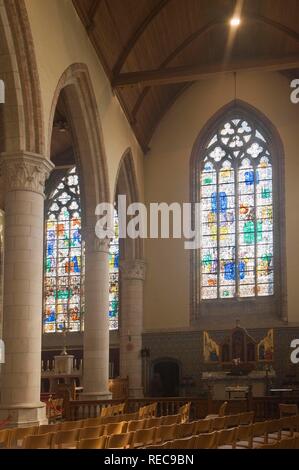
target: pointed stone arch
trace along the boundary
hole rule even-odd
[[[0,111],[0,152],[11,153],[22,151],[44,155],[44,131],[41,95],[39,77],[30,25],[24,0],[11,0],[0,3],[0,66],[1,74],[0,78],[4,80],[5,86],[5,104]]]
[[[71,129],[73,146],[80,175],[82,191],[82,203],[84,207],[83,224],[87,227],[94,227],[96,222],[95,217],[95,210],[98,203],[110,201],[109,185],[105,151],[103,143],[103,138],[102,131],[95,94],[87,66],[81,63],[75,63],[68,67],[63,74],[60,79],[55,92],[52,104],[49,123],[47,156],[50,157],[50,145],[53,126],[54,114],[60,94],[63,89],[65,98],[67,110],[68,120]]]

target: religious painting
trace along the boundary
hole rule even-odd
[[[210,337],[208,332],[204,332],[204,358],[205,362],[219,362],[220,356],[220,348],[218,344]]]
[[[273,329],[270,329],[267,334],[265,338],[260,341],[258,345],[258,357],[259,361],[272,361],[273,359],[274,345],[274,336]]]

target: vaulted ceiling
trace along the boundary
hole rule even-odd
[[[119,0],[73,0],[74,5],[83,23],[139,142],[145,151],[156,127],[162,117],[182,91],[194,81],[207,78],[214,74],[235,72],[242,70],[281,71],[290,77],[299,76],[299,0]],[[236,12],[243,18],[240,27],[234,30],[230,27],[229,20]]]

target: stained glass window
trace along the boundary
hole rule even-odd
[[[114,236],[110,243],[109,260],[109,312],[110,330],[118,330],[119,304],[119,226],[117,210],[115,208],[114,213]]]
[[[51,333],[60,332],[65,328],[70,331],[80,331],[82,327],[82,321],[84,308],[83,281],[84,248],[81,237],[81,212],[79,179],[75,167],[62,179],[52,195],[46,217],[46,232],[45,236],[46,246],[44,286],[44,316],[43,321],[45,333]]]
[[[60,332],[65,329],[74,332],[83,330],[84,306],[84,244],[81,238],[81,208],[79,178],[75,167],[62,178],[57,187],[47,202],[47,208],[45,227],[45,257],[44,280],[44,304],[43,327],[44,333],[53,333]],[[118,217],[115,209],[114,218],[115,235],[110,245],[109,262],[110,275],[109,296],[109,325],[111,330],[118,329],[119,299],[119,267]]]
[[[202,300],[214,299],[247,298],[269,296],[274,294],[273,212],[272,185],[272,161],[267,141],[262,132],[253,123],[237,118],[224,122],[207,145],[203,159],[199,162],[198,175],[198,188],[201,205],[200,291]]]

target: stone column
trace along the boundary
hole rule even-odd
[[[143,295],[145,275],[145,264],[143,260],[121,261],[120,269],[121,273],[121,301],[120,342],[120,365],[121,377],[128,377],[129,381],[129,396],[133,398],[139,398],[143,397],[142,375],[142,360],[141,356],[143,323]]]
[[[91,400],[108,399],[112,398],[108,388],[109,382],[109,320],[108,316],[109,306],[109,248],[110,240],[97,238],[95,234],[95,228],[91,228],[85,231],[85,306],[84,329],[84,350],[83,373],[83,380],[84,390],[82,395],[84,399]]]
[[[52,164],[42,156],[28,153],[21,153],[17,155],[2,154],[0,161],[1,171],[5,188],[5,233],[3,323],[3,337],[6,353],[5,357],[6,362],[2,369],[1,390],[0,420],[10,417],[10,424],[19,426],[47,422],[45,404],[40,402],[41,368],[42,304],[43,282],[44,196],[45,181],[52,168]]]

